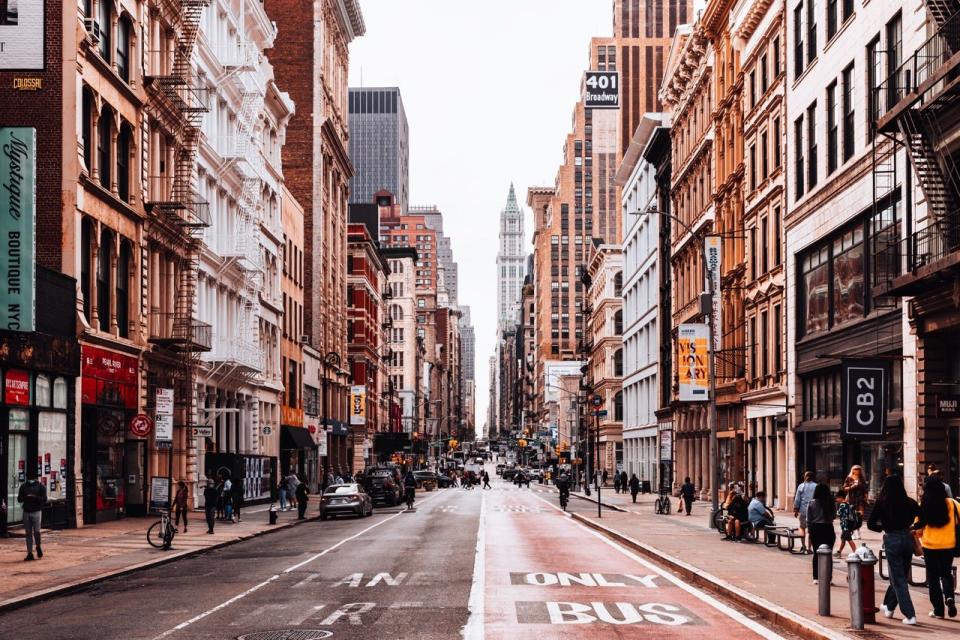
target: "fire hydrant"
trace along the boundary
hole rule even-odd
[[[862,599],[864,618],[865,623],[876,623],[876,614],[879,610],[876,605],[875,600],[875,567],[879,559],[866,544],[861,544],[856,552],[861,559],[861,570],[860,574]]]
[[[277,522],[278,518],[278,509],[276,503],[272,503],[270,507],[268,512],[269,516],[269,524],[274,526]]]

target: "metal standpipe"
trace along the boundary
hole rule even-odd
[[[816,551],[817,556],[818,582],[818,614],[821,616],[831,616],[831,605],[830,600],[831,596],[832,576],[832,549],[826,545],[820,545]]]
[[[864,618],[863,597],[861,579],[862,562],[860,556],[855,553],[850,553],[846,559],[848,570],[848,580],[851,628],[854,630],[864,630]]]

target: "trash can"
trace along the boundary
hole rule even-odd
[[[646,493],[651,493],[652,489],[651,488],[651,482],[648,480],[642,480],[641,483],[641,493],[648,494]]]

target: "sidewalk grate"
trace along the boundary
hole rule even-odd
[[[287,630],[281,630],[257,632],[238,636],[236,640],[321,640],[333,636],[332,632],[323,630],[289,629]]]

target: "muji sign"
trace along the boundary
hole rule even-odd
[[[890,373],[889,363],[883,360],[847,359],[842,362],[842,394],[841,435],[846,438],[883,437],[885,433],[887,406],[887,391]]]

